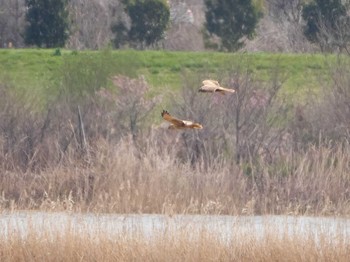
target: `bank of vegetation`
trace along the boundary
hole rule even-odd
[[[41,53],[28,51],[28,56],[42,56],[42,61],[52,66],[36,72],[40,64],[25,59],[16,61],[21,69],[21,61],[27,65],[22,67],[25,81],[16,86],[17,76],[21,75],[17,67],[10,67],[2,73],[0,113],[0,188],[2,209],[27,209],[135,213],[255,214],[283,214],[350,215],[349,122],[350,112],[349,65],[346,59],[332,57],[333,62],[314,64],[320,57],[311,60],[311,64],[294,62],[302,56],[281,56],[281,60],[266,59],[268,54],[240,56],[241,61],[225,61],[231,57],[213,54],[172,54],[159,52],[122,54],[123,59],[117,57],[119,53],[108,52],[78,54],[67,51],[54,57],[48,51]],[[161,109],[166,109],[176,116],[200,122],[205,127],[198,131],[170,131],[160,117]],[[238,90],[234,95],[210,95],[197,92],[201,80],[208,77],[219,79],[222,85]],[[303,83],[288,86],[289,73],[300,74],[301,67],[309,79],[315,78],[311,88],[304,88]],[[2,53],[2,56],[22,56],[26,51]],[[168,77],[175,80],[170,86],[163,85]]]

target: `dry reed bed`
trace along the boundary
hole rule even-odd
[[[35,209],[57,211],[61,210],[128,213],[160,213],[171,214],[175,213],[190,214],[267,214],[320,215],[350,215],[350,151],[348,147],[327,147],[311,148],[302,154],[288,154],[279,159],[279,165],[270,165],[262,159],[260,167],[249,174],[240,166],[219,156],[208,169],[201,160],[194,165],[180,162],[176,157],[176,150],[160,148],[151,142],[142,151],[137,150],[131,139],[125,139],[113,147],[101,140],[91,162],[75,162],[48,169],[38,173],[34,172],[23,173],[6,171],[0,177],[0,208],[5,209]]]
[[[29,230],[28,235],[24,237],[14,231],[7,239],[0,240],[0,261],[7,261],[348,261],[350,254],[350,245],[348,240],[340,231],[335,239],[331,238],[325,233],[318,234],[318,239],[312,231],[292,235],[286,232],[278,235],[271,226],[265,230],[263,236],[256,237],[255,232],[247,233],[234,228],[234,238],[225,242],[220,235],[216,235],[206,230],[195,231],[185,230],[179,230],[175,232],[161,233],[157,234],[151,239],[143,235],[136,228],[131,235],[127,234],[112,238],[100,233],[92,234],[85,232],[75,232],[71,229],[60,231],[52,232]]]

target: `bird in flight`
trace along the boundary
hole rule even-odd
[[[186,120],[182,120],[175,118],[169,114],[166,110],[163,110],[161,114],[162,118],[167,121],[171,123],[171,124],[169,127],[169,129],[184,129],[188,128],[193,129],[202,129],[203,127],[201,124]]]
[[[211,92],[213,93],[218,92],[221,94],[225,95],[225,93],[234,93],[235,91],[234,89],[230,89],[219,86],[221,85],[217,82],[219,81],[211,80],[206,80],[202,81],[203,86],[197,91],[202,92]]]

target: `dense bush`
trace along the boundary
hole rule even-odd
[[[33,44],[39,47],[44,46],[48,48],[57,47],[63,47],[69,35],[68,30],[69,28],[67,6],[67,0],[26,0],[26,5],[28,9],[26,15],[26,19],[28,24],[25,30],[25,40],[26,44],[31,45]]]
[[[131,21],[130,29],[128,28],[121,22],[116,23],[112,28],[116,35],[114,41],[116,47],[118,47],[125,43],[127,38],[130,43],[142,49],[155,44],[164,37],[164,33],[169,23],[170,15],[169,8],[165,1],[161,0],[130,0],[126,0],[122,2],[125,4],[125,10]]]
[[[218,37],[221,41],[221,46],[218,46],[220,50],[236,51],[242,47],[244,43],[243,38],[246,37],[250,40],[254,35],[256,26],[257,26],[261,14],[254,5],[251,0],[243,1],[221,0],[205,0],[206,11],[205,15],[206,19],[205,27],[210,36],[213,35]]]

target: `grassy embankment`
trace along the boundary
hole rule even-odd
[[[316,88],[319,84],[318,77],[327,74],[327,63],[335,59],[333,57],[326,59],[323,55],[315,54],[268,54],[264,53],[248,54],[239,54],[204,52],[191,52],[133,51],[113,51],[109,54],[116,63],[112,65],[111,74],[114,69],[116,73],[124,73],[133,77],[144,74],[154,93],[164,91],[163,88],[168,88],[178,91],[182,83],[182,72],[187,72],[191,77],[197,74],[218,79],[228,70],[238,64],[244,69],[249,69],[260,79],[267,80],[272,72],[278,68],[285,74],[287,80],[284,85],[287,92],[292,92],[303,89]],[[55,50],[30,49],[16,50],[4,50],[0,51],[0,76],[2,80],[8,81],[17,87],[21,88],[41,90],[51,84],[59,71],[65,56],[84,54],[95,56],[100,52],[92,51],[76,52],[62,49],[60,56],[54,56]]]

